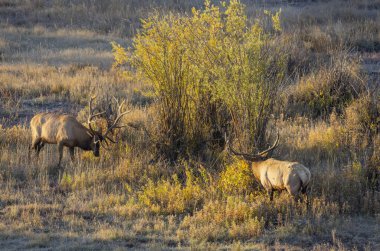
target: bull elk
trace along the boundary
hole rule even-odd
[[[123,111],[124,100],[120,105],[117,99],[115,99],[118,107],[117,111],[116,118],[113,122],[108,124],[106,132],[102,135],[101,128],[98,132],[92,128],[93,119],[104,114],[106,112],[101,112],[94,114],[92,103],[95,97],[92,97],[89,102],[89,116],[87,121],[88,129],[79,122],[73,116],[65,114],[47,113],[40,113],[35,115],[31,120],[30,125],[32,133],[32,143],[31,148],[35,150],[37,157],[45,144],[57,144],[58,146],[59,157],[58,166],[60,166],[63,154],[63,146],[68,147],[71,156],[71,160],[74,161],[74,151],[75,147],[78,147],[85,151],[92,151],[97,158],[99,154],[100,145],[106,148],[102,143],[108,145],[108,141],[116,143],[109,135],[114,129],[124,127],[124,126],[119,125],[121,118],[131,111]]]
[[[307,199],[307,188],[310,182],[311,174],[308,168],[297,162],[293,162],[277,160],[269,157],[272,151],[278,146],[279,140],[279,133],[277,133],[277,138],[274,144],[266,150],[258,153],[259,154],[252,154],[237,152],[229,141],[227,145],[229,150],[235,155],[240,156],[250,163],[254,177],[259,180],[261,184],[267,192],[271,202],[273,199],[273,191],[278,190],[280,191],[285,190],[296,200],[300,199],[300,193],[305,194]]]

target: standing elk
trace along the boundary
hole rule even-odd
[[[307,199],[307,188],[310,182],[311,174],[308,168],[297,162],[293,162],[277,160],[269,157],[272,151],[278,146],[279,140],[279,134],[277,134],[277,138],[274,144],[268,149],[257,154],[250,154],[238,152],[232,147],[232,143],[228,142],[227,146],[234,155],[241,156],[247,161],[250,162],[252,171],[256,179],[258,179],[267,192],[271,201],[273,200],[273,191],[277,190],[281,191],[286,189],[290,195],[297,201],[300,197],[300,193],[306,194]]]
[[[116,143],[109,135],[114,129],[124,127],[119,125],[121,118],[131,111],[126,111],[122,112],[124,101],[119,105],[118,99],[115,99],[118,106],[116,118],[112,123],[106,123],[108,124],[106,132],[102,135],[101,128],[98,132],[92,128],[91,124],[94,118],[102,115],[106,112],[101,112],[94,114],[92,107],[92,103],[95,97],[92,97],[89,102],[89,116],[87,121],[88,129],[75,119],[72,115],[49,113],[40,113],[35,115],[31,120],[30,125],[32,133],[32,143],[31,148],[35,150],[37,157],[45,144],[57,144],[58,146],[59,157],[58,166],[60,166],[63,154],[63,146],[68,147],[71,156],[71,160],[74,161],[74,148],[78,147],[86,151],[92,151],[95,157],[99,157],[100,144],[105,148],[102,142],[106,143],[107,146],[109,141]]]

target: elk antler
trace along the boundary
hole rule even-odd
[[[119,102],[119,100],[114,97],[113,97],[117,105],[117,112],[116,119],[113,121],[111,126],[108,126],[107,130],[106,131],[104,135],[103,133],[103,138],[112,142],[113,143],[117,143],[117,141],[115,141],[107,135],[115,129],[120,128],[122,128],[127,126],[129,125],[119,125],[119,122],[124,115],[132,111],[130,110],[122,112],[124,103],[125,103],[125,100],[122,101],[120,105]]]
[[[258,155],[263,157],[267,157],[269,153],[270,153],[278,146],[279,140],[279,131],[277,131],[277,137],[275,143],[269,148],[259,153],[258,154]]]
[[[89,115],[87,123],[88,123],[88,126],[92,134],[96,134],[96,131],[92,129],[91,123],[93,122],[92,120],[96,117],[101,115],[105,113],[106,112],[101,112],[94,114],[93,115],[94,110],[92,108],[92,104],[93,100],[97,97],[95,96],[94,96],[90,98],[89,105]]]
[[[257,154],[250,154],[246,153],[238,152],[233,148],[232,143],[230,140],[227,140],[228,149],[235,155],[240,156],[241,156],[247,160],[250,161],[256,161],[263,160],[267,158],[269,153],[275,149],[278,145],[279,141],[279,132],[277,132],[277,138],[274,144],[269,148]],[[226,136],[225,136],[226,138],[228,137]]]

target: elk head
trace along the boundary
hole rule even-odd
[[[113,114],[116,119],[112,120],[107,118],[107,128],[105,133],[103,134],[101,129],[97,130],[99,131],[94,130],[91,124],[94,123],[93,118],[101,116],[107,113],[104,111],[94,114],[94,111],[92,107],[92,103],[95,97],[91,97],[89,104],[89,115],[87,123],[88,123],[89,133],[92,138],[90,145],[90,147],[96,157],[100,156],[99,155],[99,149],[101,144],[103,148],[108,149],[108,141],[113,143],[117,143],[117,141],[114,141],[109,134],[115,129],[125,127],[125,125],[121,125],[119,124],[122,117],[126,114],[130,112],[130,110],[123,112],[123,108],[125,101],[124,99],[120,105],[119,102],[114,96],[114,100],[116,101],[117,107],[116,114]],[[106,114],[109,115],[111,114]]]
[[[226,141],[227,149],[230,150],[231,153],[238,156],[242,156],[245,160],[253,162],[256,161],[260,161],[265,160],[269,158],[273,150],[278,146],[279,140],[279,132],[277,132],[277,136],[276,140],[272,146],[267,149],[256,154],[252,154],[239,152],[234,149],[232,145],[232,143],[226,136]]]

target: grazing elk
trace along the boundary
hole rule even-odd
[[[297,201],[300,197],[300,192],[307,195],[307,188],[310,182],[311,174],[308,168],[297,162],[293,162],[277,160],[269,157],[271,153],[277,146],[279,142],[279,134],[277,134],[277,138],[274,144],[268,149],[257,154],[250,154],[238,152],[232,147],[232,143],[228,141],[228,147],[234,155],[241,156],[247,161],[251,163],[252,171],[254,175],[260,182],[267,192],[271,201],[273,200],[273,190],[287,190],[290,195]]]
[[[92,97],[89,102],[89,106],[88,129],[84,126],[71,115],[50,113],[40,113],[35,115],[31,120],[30,125],[32,133],[32,143],[31,148],[35,150],[37,157],[38,157],[40,151],[46,143],[49,144],[58,144],[59,157],[58,166],[60,166],[63,154],[63,146],[68,147],[73,162],[74,158],[74,148],[78,147],[86,151],[93,151],[93,153],[97,158],[99,155],[99,150],[101,143],[104,148],[103,141],[108,146],[108,140],[114,143],[116,143],[109,135],[114,129],[124,127],[119,125],[121,118],[130,111],[126,111],[122,112],[124,101],[119,105],[119,102],[115,99],[118,106],[117,115],[115,120],[107,126],[106,132],[102,135],[101,128],[98,132],[92,128],[91,124],[94,118],[102,115],[106,112],[101,112],[94,114],[92,107],[92,103],[95,97]]]

